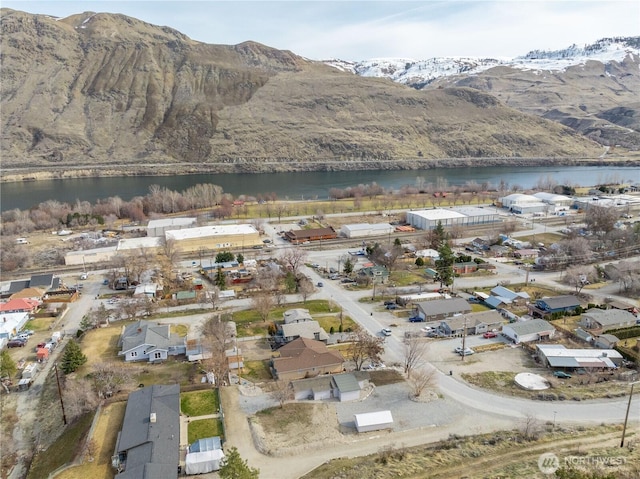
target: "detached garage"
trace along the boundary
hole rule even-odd
[[[393,428],[393,419],[390,411],[388,409],[384,411],[380,411],[368,413],[356,414],[354,415],[356,428],[359,433],[368,432]]]

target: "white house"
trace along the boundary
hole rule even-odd
[[[515,343],[537,341],[546,338],[552,338],[555,334],[555,329],[551,324],[544,320],[540,319],[533,319],[526,321],[511,323],[503,326],[502,331],[504,336],[505,336]]]
[[[134,361],[143,361],[154,362],[166,360],[168,356],[173,356],[186,353],[186,347],[184,339],[177,335],[170,334],[170,325],[166,324],[151,323],[146,321],[138,321],[123,328],[123,332],[120,341],[121,350],[117,355],[124,356],[125,361],[129,362]]]

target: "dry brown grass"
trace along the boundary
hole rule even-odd
[[[82,351],[87,357],[87,361],[82,368],[81,372],[87,373],[93,365],[103,362],[108,362],[116,360],[123,362],[122,358],[118,358],[117,354],[118,350],[117,344],[121,333],[121,326],[111,325],[109,327],[94,329],[88,332],[82,337],[81,344]]]
[[[62,479],[113,479],[114,473],[111,464],[111,456],[114,450],[118,432],[122,425],[126,406],[126,402],[116,402],[103,408],[97,423],[92,437],[95,441],[97,445],[97,450],[93,461],[89,463],[85,457],[82,465],[68,469],[56,477]]]

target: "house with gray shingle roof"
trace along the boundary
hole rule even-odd
[[[562,296],[548,297],[536,300],[534,304],[528,304],[529,314],[535,317],[545,317],[550,314],[557,313],[571,312],[580,306],[580,301],[575,295],[560,295]]]
[[[319,325],[318,321],[312,320],[303,321],[279,325],[278,330],[278,336],[282,337],[282,342],[287,343],[301,337],[304,338],[312,339],[326,343],[328,341],[329,337],[325,330]]]
[[[503,326],[503,335],[515,343],[537,341],[543,339],[552,338],[555,334],[555,328],[547,321],[540,319],[534,319],[526,321],[511,323]]]
[[[489,331],[500,330],[505,321],[501,314],[493,310],[476,313],[468,314],[458,316],[442,321],[439,328],[445,335],[457,335],[470,334],[468,335],[482,334]]]
[[[180,444],[180,386],[176,385],[156,385],[139,389],[129,394],[122,427],[117,439],[116,454],[111,462],[118,472],[114,479],[177,479],[180,456],[179,450]]]
[[[625,310],[619,309],[611,309],[603,310],[596,308],[592,308],[583,313],[579,325],[590,330],[597,329],[603,332],[610,330],[634,326],[636,323],[636,317],[631,313]]]
[[[168,356],[173,356],[181,354],[186,354],[186,347],[184,338],[170,332],[170,325],[166,324],[153,323],[143,320],[125,326],[119,342],[120,350],[117,355],[124,356],[125,361],[145,361],[154,362],[166,360]]]
[[[419,316],[423,318],[427,321],[442,320],[457,314],[471,313],[471,308],[468,302],[461,298],[452,298],[450,299],[435,300],[424,302],[420,302],[416,303],[417,312]]]

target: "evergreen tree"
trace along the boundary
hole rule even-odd
[[[214,281],[214,283],[218,288],[222,289],[226,289],[226,278],[225,274],[222,269],[223,268],[218,268],[217,271]]]
[[[415,265],[419,267],[425,266],[424,265],[425,263],[423,258],[422,257],[418,257],[415,261]]]
[[[234,255],[232,252],[224,251],[225,252],[221,252],[217,253],[215,260],[216,263],[230,262],[234,260]]]
[[[296,291],[297,287],[297,283],[295,275],[290,271],[288,271],[285,276],[284,280],[285,286],[287,293],[293,293]]]
[[[440,287],[444,286],[450,286],[453,282],[454,275],[453,266],[455,258],[447,239],[443,240],[438,249],[439,258],[435,262],[435,269],[437,273],[437,278],[440,282]]]
[[[78,344],[75,340],[71,340],[66,347],[62,358],[61,367],[62,371],[66,374],[69,374],[75,371],[82,365],[87,361],[87,357],[83,354]]]
[[[242,253],[238,253],[238,255],[236,257],[236,261],[241,264],[244,263],[244,257]]]
[[[343,269],[344,273],[348,275],[352,273],[353,271],[353,264],[350,258],[347,258],[344,263],[344,265]]]
[[[15,361],[11,357],[8,350],[4,349],[0,354],[0,377],[4,378],[5,377],[13,378],[16,374],[17,368]]]
[[[232,447],[225,455],[224,462],[219,471],[219,475],[221,479],[259,479],[259,470],[248,466],[247,461],[242,459],[236,447]]]

